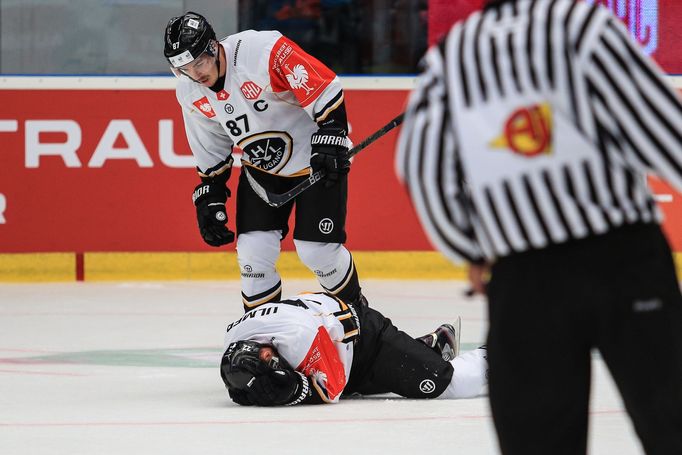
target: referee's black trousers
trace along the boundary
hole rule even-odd
[[[616,383],[635,429],[648,455],[682,455],[682,300],[669,247],[658,225],[635,224],[617,229],[605,234],[536,251],[515,254],[500,260],[493,266],[488,290],[490,327],[488,339],[489,381],[491,406],[502,453],[506,455],[573,455],[586,454],[592,347],[599,351]]]

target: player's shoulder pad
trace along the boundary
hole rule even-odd
[[[222,40],[220,41],[236,45],[236,43],[240,41],[242,42],[241,46],[245,46],[248,48],[254,47],[259,48],[268,44],[276,42],[282,35],[280,32],[273,30],[258,31],[250,29],[230,35]]]
[[[230,50],[231,58],[228,64],[231,67],[243,72],[251,72],[261,70],[267,67],[270,53],[275,44],[283,35],[277,31],[264,31],[247,30],[231,35],[223,41]],[[261,64],[266,66],[260,69]]]

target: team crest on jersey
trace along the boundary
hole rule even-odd
[[[315,86],[310,87],[308,84],[309,79],[309,75],[308,71],[303,64],[295,64],[292,69],[288,64],[285,64],[284,67],[287,73],[285,76],[290,86],[293,90],[300,89],[305,90],[305,95],[307,96],[314,91]]]
[[[515,110],[506,120],[502,134],[489,143],[492,148],[509,149],[514,153],[527,157],[533,157],[552,153],[552,146],[553,118],[550,106],[547,102]]]
[[[193,105],[208,118],[212,118],[216,116],[216,115],[206,96],[205,96],[198,100],[193,102]]]
[[[293,140],[289,134],[285,132],[276,132],[271,131],[257,134],[244,139],[238,143],[238,147],[242,149],[244,154],[248,157],[250,163],[259,168],[269,172],[275,173],[282,169],[287,163],[291,156]]]
[[[224,89],[215,94],[217,98],[217,99],[221,101],[225,101],[230,97],[229,93],[225,90]]]
[[[243,95],[246,99],[253,100],[257,99],[260,95],[262,91],[261,87],[255,83],[251,81],[247,81],[241,85],[240,89]]]

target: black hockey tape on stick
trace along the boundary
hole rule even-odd
[[[280,194],[273,193],[268,191],[253,178],[247,167],[242,166],[242,172],[245,172],[249,185],[260,198],[269,205],[276,208],[280,207],[295,198],[305,190],[319,181],[325,174],[324,170],[322,169],[312,174],[304,181],[292,189],[284,193]],[[397,126],[401,124],[404,118],[404,113],[401,113],[385,125],[349,151],[349,157],[352,157],[384,135]]]

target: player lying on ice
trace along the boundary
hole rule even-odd
[[[276,406],[282,405],[336,403],[341,395],[360,394],[394,393],[409,398],[469,398],[487,393],[487,353],[484,347],[459,355],[460,319],[454,325],[444,324],[432,333],[416,339],[397,329],[390,320],[377,311],[364,305],[352,306],[327,293],[305,293],[288,299],[259,306],[228,325],[225,337],[225,350],[221,363],[221,376],[233,401],[242,405]]]

